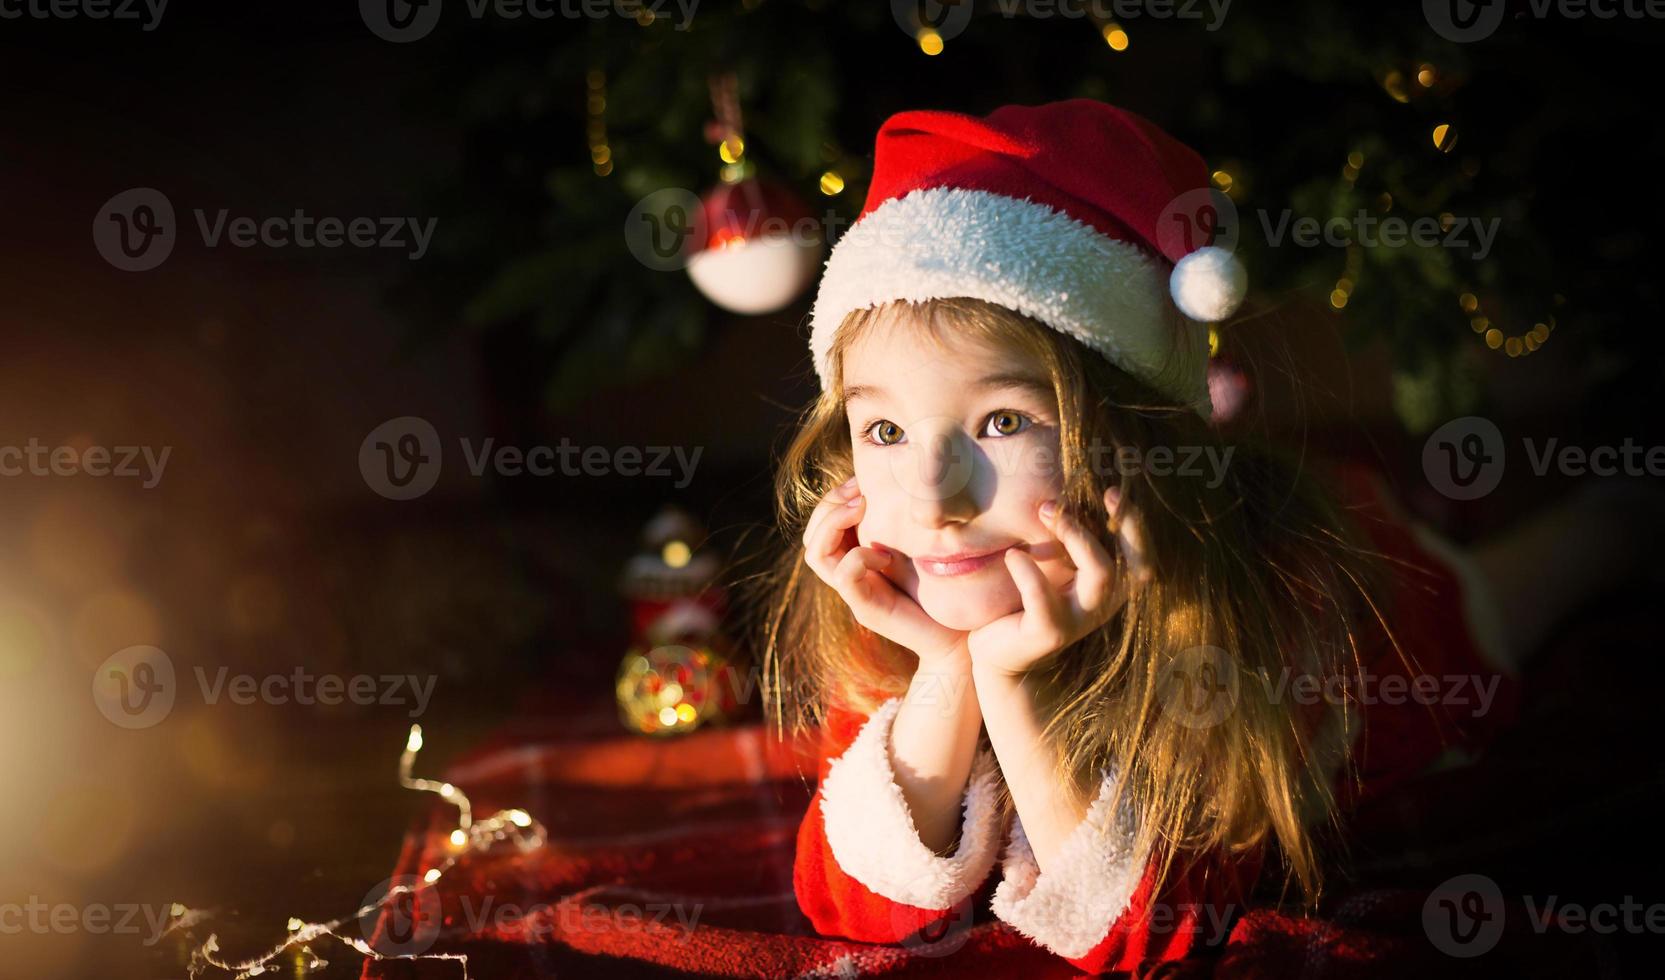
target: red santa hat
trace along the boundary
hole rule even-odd
[[[1034,106],[1006,105],[983,117],[933,110],[900,111],[883,122],[876,139],[873,175],[862,213],[838,241],[826,263],[813,308],[810,347],[821,384],[829,378],[827,359],[835,330],[849,312],[898,300],[976,297],[1030,316],[1077,339],[1164,393],[1209,416],[1206,325],[1234,312],[1245,292],[1246,274],[1231,252],[1196,241],[1179,224],[1195,216],[1186,202],[1207,201],[1208,172],[1199,154],[1134,113],[1090,99],[1073,99]]]

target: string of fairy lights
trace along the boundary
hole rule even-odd
[[[324,922],[308,922],[295,917],[288,920],[286,938],[260,954],[236,961],[226,959],[214,933],[190,954],[188,972],[193,980],[210,973],[231,975],[237,980],[272,975],[287,968],[292,974],[303,975],[328,967],[328,962],[316,954],[311,945],[326,939],[345,945],[366,958],[376,960],[428,960],[456,962],[465,980],[469,977],[466,954],[417,952],[395,953],[378,950],[366,939],[337,931],[351,923],[363,922],[367,916],[379,916],[393,901],[434,889],[447,872],[469,855],[484,852],[507,841],[524,853],[542,847],[547,841],[546,829],[522,808],[500,810],[481,821],[474,821],[472,805],[466,795],[451,783],[413,777],[414,762],[424,743],[420,725],[412,725],[398,766],[399,784],[408,789],[435,794],[459,810],[457,824],[446,838],[450,853],[416,883],[391,885],[385,894],[349,914]],[[172,918],[164,935],[187,929],[212,917],[213,912],[172,905]]]
[[[1551,312],[1519,334],[1506,333],[1481,308],[1481,302],[1475,291],[1464,285],[1456,297],[1456,303],[1472,329],[1489,349],[1500,350],[1510,357],[1526,356],[1540,349],[1556,326],[1556,317]],[[1346,308],[1364,272],[1364,253],[1356,241],[1346,246],[1343,270],[1327,297],[1331,310],[1339,314]],[[1430,127],[1429,138],[1435,150],[1444,155],[1455,151],[1459,134],[1455,123],[1441,121]],[[1384,73],[1381,82],[1385,92],[1396,102],[1409,103],[1414,89],[1401,70],[1393,69]],[[1339,173],[1349,189],[1355,187],[1366,165],[1366,153],[1356,146],[1348,152]],[[1418,89],[1433,90],[1445,78],[1435,65],[1423,61],[1411,74]],[[1230,170],[1222,169],[1212,173],[1211,180],[1220,191],[1229,195],[1236,182]],[[1390,212],[1395,204],[1392,193],[1383,189],[1374,200],[1376,210],[1384,214]],[[1464,176],[1471,179],[1480,173],[1480,162],[1472,156],[1462,159],[1459,166]],[[1449,231],[1457,219],[1451,211],[1442,211],[1437,215],[1441,231]],[[1552,305],[1557,308],[1565,304],[1565,297],[1556,292],[1551,298]]]

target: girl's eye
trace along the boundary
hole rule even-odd
[[[1010,410],[999,410],[988,416],[984,434],[995,437],[1009,437],[1024,431],[1033,424],[1033,420],[1021,413]],[[866,441],[876,446],[889,446],[898,444],[905,436],[899,426],[888,420],[879,419],[869,423],[863,431]]]
[[[895,444],[902,438],[902,430],[892,422],[885,420],[879,420],[870,424],[865,431],[868,440],[877,445],[886,446]],[[880,434],[875,437],[875,433]]]
[[[988,421],[988,430],[991,435],[1010,436],[1025,430],[1032,422],[1025,416],[1017,412],[1008,410],[1002,410],[990,414]]]

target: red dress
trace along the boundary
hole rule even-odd
[[[994,806],[998,778],[992,754],[981,748],[966,790],[959,845],[954,855],[938,856],[921,843],[889,763],[889,728],[902,701],[893,697],[869,716],[832,710],[823,734],[818,786],[798,833],[794,881],[799,906],[820,933],[876,943],[909,942],[933,925],[940,929],[967,916],[998,863],[1002,873],[989,905],[993,915],[1088,974],[1142,970],[1223,940],[1234,914],[1242,911],[1262,869],[1262,853],[1210,853],[1190,862],[1175,860],[1161,894],[1154,894],[1156,855],[1131,853],[1133,816],[1127,809],[1111,814],[1106,796],[1116,774],[1107,772],[1085,822],[1063,843],[1054,872],[1040,873],[1016,815],[1001,826]],[[1490,626],[1479,585],[1462,557],[1400,512],[1372,473],[1354,466],[1336,467],[1335,492],[1388,562],[1392,585],[1384,612],[1414,670],[1408,668],[1385,640],[1372,646],[1360,692],[1363,727],[1353,747],[1362,788],[1338,788],[1346,808],[1380,795],[1427,768],[1449,749],[1477,753],[1517,715],[1519,679],[1492,667],[1483,651]]]

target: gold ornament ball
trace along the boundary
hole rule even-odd
[[[621,721],[629,730],[642,734],[660,736],[692,732],[703,724],[726,717],[726,701],[722,686],[728,675],[728,661],[712,646],[667,644],[650,648],[634,646],[626,652],[617,674],[615,688]]]

